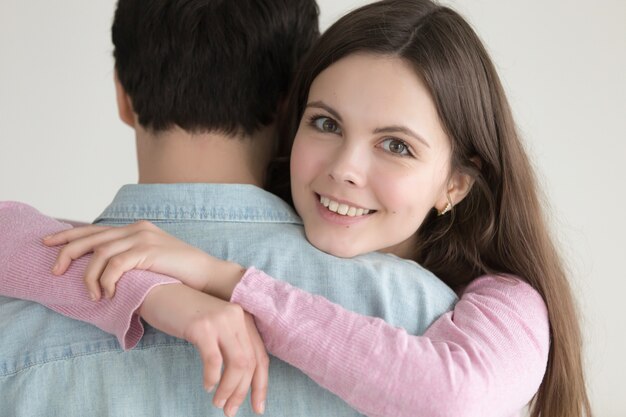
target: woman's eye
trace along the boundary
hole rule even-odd
[[[392,138],[388,138],[381,143],[381,147],[386,151],[396,155],[405,156],[412,156],[408,146],[404,141],[398,139]]]
[[[316,128],[323,132],[334,133],[341,133],[339,126],[336,121],[330,118],[326,117],[316,117],[313,122]]]

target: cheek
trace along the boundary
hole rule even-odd
[[[315,141],[310,139],[305,136],[296,136],[292,150],[290,166],[292,184],[296,184],[305,185],[311,182],[324,173],[325,162],[329,159],[325,147]]]
[[[379,191],[379,198],[382,203],[390,214],[396,215],[399,221],[421,221],[435,204],[437,197],[436,188],[431,174],[418,172],[411,174],[388,176],[381,175],[376,178],[376,187]]]
[[[306,220],[313,210],[312,201],[311,187],[316,178],[320,175],[321,169],[319,152],[311,145],[311,141],[302,137],[296,136],[292,150],[290,161],[291,189],[292,197],[297,213]]]
[[[311,167],[311,159],[307,157],[307,151],[306,146],[303,142],[297,135],[292,148],[290,160],[290,167],[291,181],[293,185],[302,185],[302,182],[310,175]]]

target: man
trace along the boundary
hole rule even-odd
[[[378,316],[417,335],[454,302],[454,294],[441,283],[417,265],[377,253],[345,261],[321,253],[306,242],[300,220],[288,205],[262,189],[265,170],[275,148],[275,116],[297,62],[317,36],[317,7],[313,1],[299,0],[175,0],[120,0],[112,28],[115,49],[116,85],[120,118],[136,131],[140,184],[123,187],[96,223],[121,226],[145,218],[174,235],[214,255],[248,266],[255,266],[308,291],[319,294],[357,313]],[[29,253],[45,253],[37,238],[28,232],[47,228],[26,222],[9,226],[24,231],[23,238],[11,242],[13,249],[0,253],[0,278],[8,296],[27,298],[30,293],[18,285],[28,279],[29,285],[46,287],[56,300],[45,305],[69,316],[98,324],[98,315],[132,319],[108,331],[117,334],[123,346],[132,347],[140,335],[137,312],[160,329],[193,342],[200,351],[200,359],[192,345],[149,328],[134,349],[123,354],[114,338],[88,325],[69,320],[28,302],[4,298],[0,299],[0,329],[3,341],[0,351],[0,402],[8,415],[133,415],[219,415],[220,411],[211,407],[211,398],[202,389],[202,364],[207,364],[203,344],[167,321],[186,307],[177,292],[186,291],[192,297],[210,297],[180,285],[157,285],[173,282],[165,277],[162,282],[142,281],[141,274],[121,281],[114,299],[97,304],[86,298],[68,300],[62,289],[67,285],[79,285],[85,261],[58,281],[40,279],[53,265],[19,257],[21,248],[33,246]],[[273,357],[270,364],[267,414],[275,416],[350,416],[358,414],[335,396],[316,385],[300,371]],[[159,318],[146,312],[146,306],[160,305],[166,313]],[[228,416],[237,412],[236,405],[220,403]],[[140,286],[151,290],[145,298],[133,298]],[[245,403],[237,415],[253,415],[252,409]]]

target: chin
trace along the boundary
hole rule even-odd
[[[327,253],[336,257],[343,258],[352,258],[361,254],[357,252],[352,250],[347,250],[344,248],[332,248],[328,250],[326,250],[320,249]]]
[[[362,251],[359,251],[351,245],[338,243],[334,241],[330,242],[324,239],[317,239],[316,236],[307,236],[308,241],[319,250],[336,257],[343,258],[352,258],[359,255],[363,253]]]

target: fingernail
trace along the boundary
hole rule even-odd
[[[220,400],[215,403],[216,407],[222,409],[224,406],[226,402],[226,401],[227,400],[223,399],[221,400]]]
[[[209,393],[213,392],[213,391],[215,387],[215,385],[213,385],[207,388],[206,389],[207,393]]]
[[[91,292],[93,293],[90,293],[90,297],[92,301],[96,301],[97,299],[97,298],[95,294],[96,293]]]
[[[52,268],[52,272],[56,274],[59,267],[59,265],[57,261],[53,266]]]
[[[227,414],[229,417],[233,417],[235,416],[237,412],[239,407],[238,406],[234,406],[229,408]]]
[[[43,236],[43,240],[47,240],[51,238],[52,236],[53,235],[48,235],[44,237]]]
[[[260,414],[264,414],[265,410],[265,401],[261,401],[259,404],[259,410]]]

